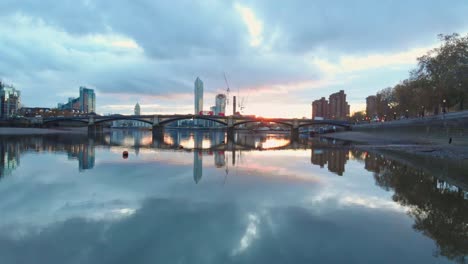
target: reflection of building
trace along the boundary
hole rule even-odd
[[[12,86],[10,86],[3,84],[0,80],[0,118],[8,118],[12,117],[16,115],[18,110],[20,107],[20,91],[16,89]]]
[[[225,165],[225,152],[223,151],[217,151],[215,152],[214,153],[214,158],[215,166],[218,168],[224,167]]]
[[[329,117],[328,106],[328,101],[324,98],[326,97],[323,97],[319,100],[317,100],[313,101],[312,106],[312,116],[313,120],[315,117],[322,117],[326,119],[330,118]]]
[[[86,170],[94,168],[95,160],[95,152],[94,141],[93,143],[91,139],[87,144],[83,144],[73,145],[69,146],[67,151],[69,159],[77,159],[79,164],[79,171],[80,171]]]
[[[337,174],[342,177],[344,170],[345,172],[345,164],[346,162],[349,158],[349,151],[347,150],[338,149],[336,150],[332,150],[328,151],[328,170]]]
[[[320,149],[312,149],[311,158],[311,163],[315,165],[319,165],[322,169],[324,166],[327,162],[326,155],[324,155],[324,151]]]
[[[202,152],[200,151],[194,151],[194,160],[193,171],[195,183],[197,183],[201,180],[202,176],[203,165],[202,164]],[[194,148],[196,149],[200,149],[202,148],[203,138],[203,134],[201,133],[194,133]]]
[[[378,156],[378,155],[371,153],[367,153],[365,157],[365,168],[366,170],[378,173],[380,172],[380,168],[382,163],[382,161]]]
[[[11,174],[13,170],[14,170],[19,166],[20,158],[19,160],[20,154],[19,144],[11,144],[4,142],[0,142],[0,179],[5,176],[7,176]]]
[[[68,154],[69,159],[78,160],[79,166],[79,170],[81,171],[94,168],[95,162],[95,146],[93,140],[81,137],[75,137],[69,138],[65,135],[62,136],[52,135],[50,136],[40,136],[18,137],[13,136],[5,138],[0,137],[0,178],[5,175],[9,175],[15,169],[20,165],[20,155],[24,152],[32,150],[35,151],[60,152]]]
[[[315,165],[319,165],[322,169],[326,163],[328,166],[328,170],[337,174],[340,176],[342,176],[345,169],[345,165],[349,157],[349,151],[341,149],[312,149],[311,156],[311,163]]]
[[[194,151],[194,160],[193,171],[193,175],[195,183],[197,183],[201,180],[202,176],[203,165],[202,164],[202,155],[201,151]]]
[[[366,99],[366,116],[371,117],[373,117],[377,115],[377,97],[375,96],[368,96]]]

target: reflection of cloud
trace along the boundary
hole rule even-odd
[[[345,205],[353,205],[353,206],[357,205],[373,209],[377,209],[394,210],[400,212],[406,212],[410,209],[406,207],[401,205],[400,204],[393,201],[385,200],[381,198],[377,197],[351,196],[345,196],[340,198],[339,203]]]
[[[237,255],[241,253],[247,249],[258,235],[257,232],[257,227],[260,222],[260,220],[258,216],[254,214],[248,214],[248,220],[249,222],[245,232],[240,241],[239,245],[240,246],[233,251],[233,255]]]

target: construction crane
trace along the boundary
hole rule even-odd
[[[239,87],[238,90],[237,98],[240,98],[240,99],[237,104],[237,108],[238,107],[240,112],[243,113],[243,112],[245,108],[245,99],[243,96],[241,99],[239,95]],[[224,79],[227,87],[227,91],[226,98],[227,96],[226,104],[228,107],[229,103],[229,98],[230,89],[227,78],[225,72],[224,75]],[[233,103],[236,104],[235,99]]]
[[[224,75],[224,79],[227,87],[226,96],[227,100],[226,98],[226,105],[229,106],[229,98],[230,88],[227,80],[226,75],[227,74],[223,73]]]

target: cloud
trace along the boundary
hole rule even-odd
[[[378,1],[367,0],[351,1],[342,0],[329,2],[325,0],[311,1],[304,0],[278,1],[274,3],[267,0],[252,0],[246,2],[255,12],[265,24],[265,35],[272,35],[276,32],[281,32],[281,36],[275,45],[276,49],[286,50],[298,53],[328,51],[330,56],[348,53],[355,54],[365,54],[369,52],[381,52],[396,51],[425,45],[429,42],[433,42],[436,35],[440,33],[450,34],[454,31],[466,30],[468,20],[465,14],[468,10],[465,0],[453,0],[448,5],[446,1],[438,0],[427,1],[419,0],[402,3],[390,0]]]
[[[236,9],[240,14],[242,18],[248,29],[250,36],[250,45],[254,47],[255,47],[259,46],[262,42],[263,36],[262,37],[263,24],[262,22],[258,20],[254,13],[250,8],[243,6],[239,3],[235,3],[235,7]]]
[[[355,72],[365,72],[377,68],[392,71],[394,66],[410,63],[413,55],[421,51],[421,47],[433,46],[436,33],[449,33],[467,28],[468,20],[465,15],[467,8],[463,0],[456,0],[448,4],[438,0],[428,2],[420,0],[402,4],[389,1],[379,2],[364,0],[351,3],[347,1],[314,1],[296,0],[271,3],[265,0],[223,1],[207,1],[197,2],[186,0],[173,2],[144,0],[112,2],[87,0],[42,1],[26,0],[22,1],[4,0],[0,5],[0,78],[17,86],[22,92],[22,103],[28,106],[53,106],[78,94],[78,87],[84,85],[94,88],[98,94],[97,103],[98,113],[107,110],[106,105],[130,105],[142,100],[169,109],[193,104],[193,100],[185,97],[193,93],[193,81],[198,75],[204,80],[207,105],[214,99],[209,96],[226,90],[223,73],[227,73],[232,92],[240,97],[252,97],[250,109],[261,109],[254,104],[266,106],[271,101],[278,101],[282,105],[292,105],[301,102],[302,112],[296,106],[287,116],[302,116],[310,111],[310,102],[320,96],[334,92],[336,88],[355,89]],[[378,87],[365,87],[365,94],[395,82],[395,77],[383,79]],[[256,114],[265,115],[269,110],[264,107]],[[357,98],[351,105],[363,101]],[[335,78],[330,78],[330,73],[335,73]]]

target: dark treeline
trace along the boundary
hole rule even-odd
[[[385,116],[389,117],[398,116],[418,116],[426,114],[438,114],[449,110],[454,111],[467,109],[468,91],[468,34],[464,37],[455,33],[451,35],[438,35],[442,43],[440,47],[430,50],[423,56],[418,58],[418,64],[417,68],[411,71],[409,78],[405,80],[393,87],[389,87],[381,90],[376,94],[377,108],[377,115],[381,117]]]

